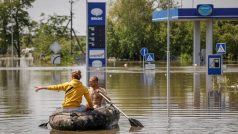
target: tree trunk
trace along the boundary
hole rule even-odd
[[[16,44],[14,44],[15,48],[16,48],[17,54],[19,58],[21,57],[21,53],[20,44],[21,46],[20,37],[19,27],[18,16],[18,9],[16,12],[16,16],[14,17],[16,24],[16,31],[15,29],[16,33],[15,31]]]
[[[7,33],[7,28],[6,30],[7,23],[6,18],[3,18],[2,29],[3,29],[1,35],[0,39],[1,37],[0,47],[0,54],[6,54],[7,53],[7,49],[8,45],[7,44],[9,43]]]

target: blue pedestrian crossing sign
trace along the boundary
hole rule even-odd
[[[146,62],[155,62],[154,57],[154,53],[149,53],[145,55]]]
[[[146,56],[147,53],[148,55],[148,49],[144,47],[142,49],[141,47],[140,53],[142,56]]]
[[[226,44],[224,43],[218,43],[217,42],[216,47],[217,54],[226,54]]]

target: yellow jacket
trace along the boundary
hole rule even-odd
[[[74,79],[69,82],[68,82],[61,84],[49,86],[47,88],[50,90],[58,90],[65,91],[65,93],[64,102],[62,104],[63,108],[76,108],[80,107],[80,105],[82,101],[82,97],[83,95],[86,99],[89,105],[90,106],[92,107],[93,106],[92,101],[89,95],[88,89],[84,86],[83,85],[79,80],[75,79]]]

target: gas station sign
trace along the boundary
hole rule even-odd
[[[106,2],[95,2],[97,1],[90,2],[90,1],[86,4],[88,4],[88,8],[87,12],[88,12],[87,16],[88,18],[87,22],[88,26],[87,39],[87,71],[88,71],[87,75],[88,81],[91,76],[97,76],[99,79],[99,85],[102,87],[106,88],[106,71],[105,67],[107,66],[106,60],[107,62],[106,45],[106,18]]]

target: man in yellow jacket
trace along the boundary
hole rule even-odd
[[[82,105],[82,97],[83,95],[86,99],[88,103],[89,109],[93,109],[93,106],[91,98],[90,98],[88,89],[84,86],[80,80],[81,78],[81,71],[74,71],[73,73],[72,71],[71,78],[72,79],[70,82],[66,82],[62,84],[47,86],[37,86],[35,90],[36,92],[40,90],[45,89],[52,90],[65,91],[65,94],[64,101],[62,104],[63,108],[63,112],[83,112],[87,110],[86,106]]]

